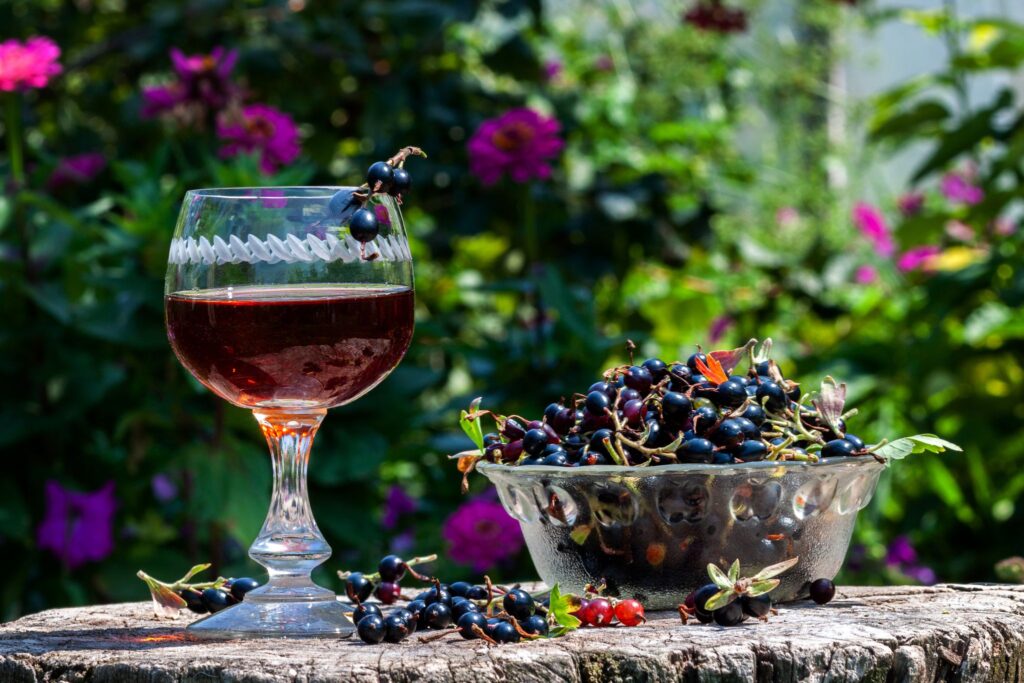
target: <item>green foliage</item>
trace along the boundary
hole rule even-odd
[[[335,569],[369,570],[399,531],[415,531],[415,552],[442,551],[441,522],[461,501],[457,476],[444,457],[474,445],[455,426],[460,409],[476,395],[504,414],[537,415],[548,402],[590,384],[600,369],[624,360],[623,341],[632,337],[645,355],[687,356],[716,319],[731,322],[716,346],[728,349],[751,337],[773,337],[787,377],[838,376],[861,411],[849,428],[870,441],[907,433],[938,433],[963,446],[964,453],[903,460],[885,474],[874,505],[862,513],[856,538],[880,566],[886,540],[908,531],[943,579],[989,579],[995,560],[1020,551],[1012,531],[1024,520],[1016,501],[1024,490],[1024,332],[1018,312],[1024,300],[1021,238],[993,228],[1022,197],[1024,118],[1009,92],[980,105],[965,98],[965,79],[1021,64],[1020,27],[993,19],[962,26],[933,15],[917,16],[930,31],[952,31],[965,42],[946,71],[881,95],[869,122],[871,149],[884,151],[922,142],[930,149],[915,176],[928,195],[922,212],[898,223],[899,248],[937,242],[944,249],[935,272],[905,274],[883,262],[874,284],[852,284],[855,267],[876,258],[849,223],[849,200],[828,177],[845,152],[830,142],[825,104],[836,53],[831,31],[858,12],[828,0],[804,2],[782,20],[796,39],[786,42],[759,20],[741,39],[703,32],[679,21],[680,7],[652,2],[645,14],[617,2],[536,3],[524,1],[306,3],[300,12],[278,2],[241,7],[218,2],[64,3],[15,0],[0,6],[0,24],[12,35],[48,34],[63,47],[64,77],[15,100],[25,129],[28,182],[0,198],[0,377],[9,388],[0,401],[0,437],[12,471],[0,484],[0,545],[6,553],[2,618],[55,605],[144,598],[145,586],[130,577],[140,566],[166,576],[207,560],[222,576],[254,574],[244,552],[265,515],[270,470],[252,417],[212,397],[176,363],[164,338],[161,296],[170,235],[184,189],[202,186],[353,182],[370,162],[408,143],[427,149],[404,207],[416,261],[417,331],[409,356],[384,384],[352,405],[332,412],[318,436],[310,468],[312,506],[336,553],[318,579],[336,584]],[[289,113],[302,125],[304,157],[274,177],[263,176],[253,158],[220,159],[212,129],[185,129],[139,116],[140,88],[169,80],[169,47],[204,53],[219,44],[240,50],[237,74],[253,97]],[[468,171],[465,142],[481,121],[523,104],[541,108],[559,118],[567,144],[551,181],[483,188]],[[105,561],[70,569],[34,544],[48,478],[87,491],[114,479],[118,501],[115,552]],[[60,156],[102,150],[111,165],[92,183],[50,190],[45,182]],[[985,200],[970,206],[947,202],[932,190],[939,176],[971,160]],[[420,509],[389,531],[380,526],[380,506],[393,483],[420,499]],[[954,244],[942,232],[954,218],[977,229],[977,243]],[[491,574],[518,580],[533,573],[525,555]],[[179,496],[162,502],[154,497],[153,476],[167,475]],[[435,571],[454,580],[474,573],[441,561]],[[542,66],[557,59],[563,70],[548,80]],[[10,155],[0,155],[4,178],[10,174]],[[876,572],[860,580],[898,579]]]

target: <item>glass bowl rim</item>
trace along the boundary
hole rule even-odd
[[[209,199],[243,200],[248,199],[323,199],[328,200],[340,191],[351,190],[358,190],[362,186],[341,186],[319,185],[302,186],[298,185],[286,186],[254,186],[212,187],[198,188],[186,190],[185,197],[198,197]],[[281,192],[284,194],[262,194],[266,192]]]
[[[769,471],[779,468],[795,471],[804,471],[819,468],[847,469],[872,465],[879,468],[888,467],[888,461],[882,463],[870,456],[844,456],[814,462],[796,461],[760,461],[728,465],[697,463],[644,466],[597,465],[582,467],[568,467],[537,465],[510,465],[498,463],[478,462],[476,468],[487,477],[491,474],[516,476],[518,472],[523,475],[552,476],[563,478],[588,477],[593,478],[607,477],[611,475],[641,477],[650,477],[673,474],[740,474],[755,471]]]

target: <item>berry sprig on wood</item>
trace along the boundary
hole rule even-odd
[[[248,577],[232,578],[219,577],[215,580],[204,582],[190,582],[193,577],[209,568],[211,564],[194,565],[183,577],[173,582],[161,582],[140,569],[136,574],[150,590],[157,616],[173,616],[181,609],[187,608],[191,611],[199,614],[212,613],[234,605],[242,601],[247,593],[260,586],[256,580]]]
[[[328,211],[332,219],[343,225],[347,225],[353,238],[363,244],[373,241],[379,235],[380,221],[375,211],[367,206],[374,194],[387,194],[396,198],[401,203],[403,193],[411,188],[411,176],[404,167],[406,160],[411,156],[427,157],[421,148],[407,145],[386,161],[377,161],[368,168],[365,182],[359,188],[340,190],[328,202]]]
[[[884,440],[871,446],[847,430],[847,423],[858,411],[845,409],[846,386],[827,376],[818,391],[804,393],[798,383],[784,376],[779,365],[769,357],[773,342],[751,340],[741,348],[704,353],[700,348],[684,362],[667,363],[655,357],[636,365],[632,360],[634,344],[627,344],[632,363],[608,369],[587,391],[548,405],[541,419],[532,420],[516,415],[505,416],[481,409],[479,398],[461,416],[461,425],[480,450],[454,455],[464,475],[480,460],[511,465],[534,465],[573,467],[601,465],[652,466],[695,463],[729,465],[765,460],[817,462],[821,459],[844,456],[873,456],[879,459],[896,458],[923,451],[961,450],[955,445],[928,433],[889,442]],[[494,418],[497,431],[485,434],[482,424],[483,417]]]

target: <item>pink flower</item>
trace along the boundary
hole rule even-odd
[[[467,501],[445,520],[441,534],[449,545],[449,555],[456,563],[470,566],[480,572],[488,570],[504,560],[513,557],[521,551],[524,541],[519,524],[507,514],[501,504],[482,496]]]
[[[563,65],[558,59],[553,59],[545,62],[543,66],[543,74],[546,81],[555,81],[563,72]]]
[[[594,68],[599,71],[610,71],[615,67],[614,61],[610,55],[602,54],[597,57],[594,61]]]
[[[79,492],[66,489],[56,481],[49,480],[45,487],[46,507],[45,516],[37,531],[37,542],[40,549],[50,550],[71,569],[89,562],[102,560],[113,551],[113,517],[116,507],[113,482],[109,482],[102,488],[90,493]]]
[[[975,232],[972,227],[958,220],[949,220],[945,226],[945,231],[948,236],[956,240],[963,242],[970,242],[974,240],[975,236]]]
[[[168,86],[145,87],[142,91],[143,102],[140,113],[143,118],[150,118],[171,110],[184,101],[184,92],[179,83]]]
[[[565,144],[558,136],[560,125],[558,121],[527,108],[517,108],[509,111],[499,117],[484,121],[472,136],[467,145],[471,169],[484,185],[494,185],[506,172],[515,183],[524,183],[534,178],[543,179],[550,177],[552,169],[547,162],[556,156]]]
[[[164,473],[157,473],[151,479],[151,486],[154,497],[161,502],[169,502],[176,499],[178,495],[178,486],[168,474]]]
[[[795,226],[800,221],[800,213],[795,207],[781,207],[776,212],[775,218],[777,223],[780,227],[787,228]]]
[[[269,105],[253,104],[243,108],[241,112],[241,120],[222,117],[217,124],[217,134],[225,143],[218,152],[222,158],[229,158],[242,153],[260,152],[260,169],[267,174],[271,174],[281,166],[292,162],[298,157],[300,150],[297,127],[290,116]]]
[[[13,39],[0,43],[0,91],[11,91],[45,87],[51,78],[61,73],[62,67],[57,61],[61,53],[60,48],[51,39],[44,37],[32,37],[23,43]]]
[[[381,522],[383,527],[387,529],[393,529],[397,527],[400,517],[414,513],[417,509],[418,505],[417,501],[409,495],[402,486],[394,485],[389,488],[385,505],[384,515]]]
[[[1013,234],[1017,231],[1017,227],[1012,220],[1005,218],[999,218],[994,221],[993,228],[996,235],[1003,236],[1008,236]]]
[[[241,90],[231,81],[230,76],[238,57],[238,51],[217,47],[208,54],[186,55],[175,47],[170,52],[171,62],[178,80],[168,85],[144,88],[142,92],[143,102],[141,115],[147,118],[171,111],[182,105],[190,105],[201,113],[210,110],[216,111],[225,108],[231,101],[239,98]]]
[[[899,197],[897,201],[898,208],[904,217],[912,217],[918,214],[923,207],[925,199],[924,195],[919,192],[907,192]]]
[[[899,258],[897,262],[897,267],[904,272],[909,272],[920,269],[927,270],[928,265],[932,258],[940,252],[940,247],[932,245],[927,245],[913,248],[903,253]]]
[[[62,158],[57,164],[50,176],[47,183],[50,190],[57,190],[70,185],[75,185],[88,183],[104,170],[107,164],[106,157],[102,153],[94,152]]]
[[[974,185],[963,175],[956,173],[947,173],[942,179],[940,185],[940,189],[943,195],[952,202],[957,202],[972,205],[980,203],[984,198],[984,191],[980,188]]]
[[[852,218],[859,231],[871,242],[876,252],[881,256],[888,258],[895,252],[895,245],[884,217],[878,209],[866,202],[859,202],[853,207]]]
[[[733,318],[727,315],[722,315],[713,320],[709,328],[707,339],[709,345],[715,345],[734,324]]]
[[[856,270],[854,278],[858,284],[871,284],[877,281],[878,277],[878,271],[874,266],[868,265],[861,265]]]

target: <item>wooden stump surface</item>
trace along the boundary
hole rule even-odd
[[[767,623],[750,622],[734,628],[681,624],[676,613],[651,613],[648,625],[632,628],[582,629],[563,638],[495,647],[455,637],[422,644],[417,634],[401,644],[369,646],[353,639],[194,641],[182,631],[192,615],[184,611],[178,619],[156,619],[150,603],[132,603],[45,611],[0,626],[0,681],[203,681],[245,681],[275,683],[283,681],[658,681],[991,681],[1024,683],[1024,586],[990,585],[943,585],[932,587],[841,587],[835,600],[824,608],[801,602],[782,606],[780,614]]]

